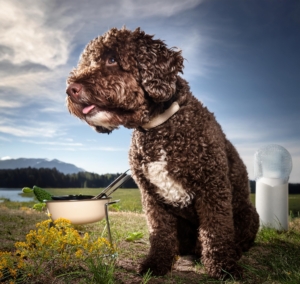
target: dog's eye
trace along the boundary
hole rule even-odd
[[[117,65],[117,61],[116,61],[115,57],[109,57],[106,62],[106,65],[108,65],[112,66]]]

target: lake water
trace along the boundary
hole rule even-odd
[[[21,196],[22,192],[22,190],[18,188],[0,188],[0,198],[5,198],[10,200],[11,201],[25,202],[29,201],[33,201],[35,199],[32,197],[25,197]],[[0,201],[1,203],[1,199]]]

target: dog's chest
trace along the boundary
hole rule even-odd
[[[154,161],[142,164],[142,169],[145,176],[150,182],[156,186],[156,193],[160,195],[163,199],[165,203],[178,207],[182,208],[187,206],[192,203],[193,195],[187,192],[180,182],[175,181],[168,172],[167,167],[168,161],[166,153],[164,150],[160,150],[160,156]]]

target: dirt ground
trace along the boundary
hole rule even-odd
[[[138,275],[137,270],[138,266],[141,261],[146,255],[148,251],[149,247],[149,242],[143,241],[131,242],[123,242],[119,244],[122,252],[119,256],[117,260],[115,278],[119,283],[126,284],[136,284],[145,283],[143,280],[145,281],[142,276]],[[203,283],[203,281],[210,279],[209,283],[222,283],[219,281],[215,281],[207,276],[204,271],[203,266],[197,262],[197,260],[194,256],[188,255],[190,256],[181,256],[174,264],[171,272],[169,272],[166,276],[160,277],[153,277],[146,283],[152,284],[170,283],[169,284],[177,283],[186,284]]]

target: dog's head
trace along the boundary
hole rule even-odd
[[[99,132],[108,133],[120,125],[130,128],[135,128],[148,122],[155,106],[160,106],[165,102],[169,101],[176,92],[176,84],[178,73],[183,71],[183,58],[180,51],[169,49],[163,41],[153,39],[153,36],[146,34],[138,28],[132,32],[124,28],[120,30],[113,28],[105,34],[91,41],[86,47],[81,56],[77,67],[71,72],[67,82],[67,105],[70,112],[85,121]]]

